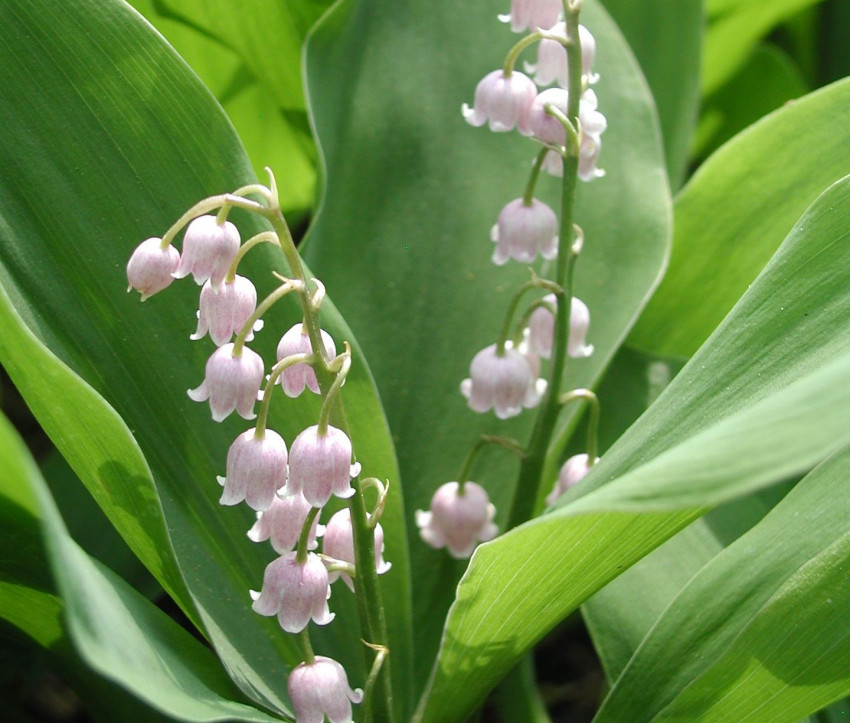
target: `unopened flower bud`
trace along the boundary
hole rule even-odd
[[[256,429],[250,429],[237,437],[228,450],[226,466],[226,477],[217,478],[224,488],[220,503],[224,505],[234,505],[244,500],[252,509],[260,511],[268,509],[275,498],[275,493],[286,485],[287,457],[287,447],[282,437],[272,430],[265,430],[262,436],[257,436]]]
[[[235,410],[245,419],[254,419],[253,409],[264,373],[264,365],[260,356],[246,347],[242,347],[242,355],[234,356],[234,343],[228,343],[218,348],[207,361],[204,380],[198,388],[188,391],[188,395],[195,401],[202,402],[209,399],[213,420],[220,422]]]
[[[216,293],[209,279],[205,282],[200,294],[197,331],[189,337],[193,340],[198,340],[208,333],[216,346],[221,346],[231,340],[232,336],[240,330],[249,319],[256,309],[257,293],[253,283],[247,278],[236,275],[233,282],[224,282]],[[253,329],[245,337],[245,341],[252,341]]]
[[[288,493],[293,494],[300,492],[313,507],[323,507],[333,494],[344,499],[353,495],[354,491],[350,484],[351,478],[359,473],[359,465],[351,465],[352,446],[349,438],[343,431],[329,425],[324,435],[319,434],[319,425],[314,425],[301,432],[293,442],[290,451]]]
[[[170,245],[162,250],[160,238],[149,238],[141,243],[134,251],[127,265],[128,291],[134,289],[141,293],[141,302],[145,300],[154,294],[168,287],[173,280],[172,274],[176,269],[180,261],[180,255],[176,248]]]
[[[511,10],[508,15],[498,15],[500,22],[510,22],[512,32],[522,32],[527,29],[532,32],[539,28],[549,28],[556,24],[563,8],[563,0],[511,0]]]
[[[328,556],[355,565],[353,530],[349,508],[343,508],[334,514],[327,523],[323,543],[323,553]],[[383,574],[391,568],[391,563],[385,562],[383,558],[384,542],[384,534],[381,526],[379,522],[374,529],[374,544],[376,568],[377,574]],[[339,576],[353,592],[354,586],[350,576],[342,571],[329,571],[329,580],[332,584]]]
[[[468,406],[473,410],[481,413],[486,412],[493,408],[500,420],[515,416],[520,413],[523,407],[530,408],[538,404],[546,387],[545,380],[535,378],[528,360],[517,350],[507,345],[503,355],[497,355],[497,346],[494,344],[477,353],[470,364],[470,377],[462,382],[460,388],[462,393],[468,400]]]
[[[359,689],[352,690],[349,686],[347,676],[341,664],[331,658],[316,655],[313,663],[303,662],[294,668],[288,677],[288,691],[296,716],[296,723],[323,723],[326,717],[332,723],[352,723],[352,712],[351,703],[359,704],[363,698],[363,691]]]
[[[492,521],[495,514],[495,507],[490,503],[486,491],[477,483],[468,481],[464,483],[463,494],[459,494],[459,482],[451,481],[441,486],[434,495],[428,512],[416,510],[416,523],[420,530],[420,534],[424,541],[436,549],[447,547],[452,557],[459,559],[468,558],[479,541],[488,541],[497,535],[498,528]]]
[[[265,616],[277,615],[280,624],[284,631],[294,633],[302,631],[311,619],[318,625],[328,624],[334,618],[334,614],[329,612],[327,601],[331,592],[326,568],[317,555],[308,552],[306,562],[302,565],[297,562],[297,552],[288,552],[272,562],[265,569],[261,594],[252,593],[254,611]]]
[[[556,215],[548,205],[534,198],[527,206],[521,197],[507,204],[499,214],[497,222],[491,229],[491,240],[498,244],[491,260],[498,265],[502,265],[510,258],[525,263],[532,263],[539,253],[546,259],[553,259],[558,253],[558,223]]]
[[[554,333],[554,315],[550,309],[545,306],[540,306],[533,311],[529,320],[529,332],[527,340],[530,351],[546,359],[551,358]],[[572,297],[570,312],[568,355],[574,358],[585,358],[592,354],[594,347],[586,343],[586,337],[589,329],[590,315],[588,307],[578,297]],[[554,294],[549,294],[542,299],[554,307],[556,299]]]
[[[214,215],[205,215],[194,219],[188,226],[184,236],[182,252],[179,265],[174,273],[174,278],[183,278],[191,273],[199,286],[209,280],[214,291],[218,291],[229,267],[238,252],[241,240],[237,228],[227,220],[221,226]]]
[[[525,135],[531,135],[526,118],[528,110],[537,93],[536,85],[532,80],[522,73],[515,71],[506,76],[503,70],[496,70],[485,76],[476,86],[473,109],[463,103],[462,110],[465,121],[474,126],[480,126],[489,121],[490,130],[497,132],[507,132],[517,126],[519,131]]]
[[[320,390],[315,371],[309,364],[300,363],[286,368],[280,375],[279,380],[287,396],[294,398],[300,395],[306,386],[312,392],[318,394]],[[313,350],[310,339],[303,324],[299,323],[289,329],[281,338],[277,348],[277,359],[281,362],[284,358],[297,354],[311,354]],[[336,355],[336,348],[332,337],[323,330],[319,331],[328,358],[333,359]]]
[[[281,555],[293,549],[298,542],[303,526],[312,507],[304,498],[301,493],[291,495],[275,496],[267,510],[257,513],[257,520],[247,534],[252,541],[257,542],[269,540],[274,550]],[[318,514],[312,524],[308,539],[308,550],[317,548],[316,537],[324,532],[324,527],[318,524]]]
[[[559,476],[551,493],[547,496],[546,501],[547,505],[551,505],[569,489],[581,480],[590,471],[589,456],[584,453],[571,456],[560,469]],[[598,457],[595,461],[599,462]]]

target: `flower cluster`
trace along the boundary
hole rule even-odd
[[[512,0],[510,13],[498,17],[516,32],[530,31],[508,53],[501,68],[488,73],[476,86],[473,105],[463,104],[462,115],[470,125],[502,133],[514,130],[537,141],[539,149],[525,192],[502,207],[489,236],[496,245],[491,260],[501,266],[512,260],[531,265],[539,258],[555,262],[557,278],[545,281],[532,271],[532,280],[516,293],[498,340],[478,352],[471,361],[469,375],[459,386],[471,410],[482,414],[493,410],[499,419],[507,419],[545,402],[550,410],[561,400],[540,373],[545,360],[549,360],[549,375],[559,386],[565,356],[578,359],[590,356],[594,347],[586,341],[590,320],[589,308],[564,285],[568,278],[565,270],[580,252],[583,235],[580,228],[558,216],[548,205],[534,196],[541,169],[562,178],[568,166],[572,179],[591,181],[605,174],[597,167],[607,120],[598,109],[598,97],[591,87],[600,77],[594,70],[597,43],[589,30],[578,22],[580,3],[557,0]],[[429,511],[417,510],[416,519],[423,541],[436,548],[447,547],[453,557],[469,557],[477,543],[495,536],[494,510],[483,487],[467,480],[465,472],[457,482],[444,483],[432,497]],[[575,458],[565,463],[557,491],[579,480],[595,461],[585,456],[583,465]],[[536,300],[514,326],[512,317],[523,294],[533,289],[552,292]],[[514,70],[521,52],[537,44],[536,64],[525,63],[525,73]],[[560,237],[570,234],[569,248],[560,249]],[[556,324],[557,314],[567,316],[567,323]],[[475,448],[464,468],[466,472],[479,447]]]
[[[141,293],[143,300],[166,288],[175,279],[191,275],[201,288],[194,341],[209,335],[216,348],[207,360],[203,382],[187,393],[193,401],[208,402],[213,420],[219,423],[234,413],[257,424],[238,435],[228,449],[220,503],[229,506],[244,502],[256,512],[256,521],[247,534],[254,543],[269,540],[277,556],[264,570],[261,592],[250,591],[255,613],[276,617],[283,631],[302,633],[311,621],[320,626],[330,623],[335,615],[328,609],[332,582],[341,576],[350,589],[356,589],[355,532],[347,507],[332,516],[325,527],[319,524],[320,513],[333,497],[346,500],[357,492],[351,481],[360,474],[360,465],[355,462],[351,439],[346,431],[328,422],[351,362],[349,346],[339,355],[332,337],[319,327],[319,309],[324,290],[319,281],[310,280],[317,291],[311,293],[290,237],[264,231],[242,245],[238,229],[225,218],[233,205],[285,224],[273,190],[253,185],[226,196],[213,197],[198,204],[162,238],[146,239],[134,252],[127,266],[128,285]],[[350,690],[344,669],[333,660],[311,654],[292,672],[288,685],[298,721],[351,721],[351,702],[359,702],[363,692]],[[288,397],[297,397],[306,390],[323,397],[319,421],[298,434],[289,447],[280,433],[265,426],[272,393],[278,383]],[[253,282],[235,273],[240,259],[255,244],[267,241],[279,245],[286,255],[295,278],[280,277],[281,286],[259,305]],[[245,346],[262,327],[262,314],[289,292],[298,295],[305,319],[284,333],[277,347],[277,360],[268,374],[262,356]],[[383,531],[377,521],[387,489],[375,479],[381,499],[374,515],[367,515],[365,530],[372,535],[378,574],[391,567],[383,559]],[[182,255],[170,243],[186,223]],[[325,534],[324,555],[315,553],[321,535]],[[243,197],[251,192],[263,196],[264,204]],[[218,208],[218,216],[206,213]]]

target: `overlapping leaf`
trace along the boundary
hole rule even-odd
[[[502,206],[522,193],[536,145],[514,134],[495,134],[466,126],[459,111],[463,101],[471,101],[477,81],[499,65],[517,37],[496,20],[497,5],[382,1],[350,2],[336,8],[309,40],[307,58],[309,99],[328,172],[321,213],[307,240],[306,256],[315,270],[337,290],[336,297],[368,355],[388,415],[402,469],[408,520],[428,505],[435,488],[455,476],[480,431],[524,438],[530,428],[532,414],[506,423],[470,412],[457,388],[476,352],[494,342],[513,292],[529,275],[522,264],[494,267],[488,231]],[[587,2],[581,19],[597,37],[600,109],[610,118],[600,161],[608,175],[580,189],[577,216],[587,239],[576,277],[577,295],[589,305],[592,317],[590,339],[597,349],[592,358],[569,364],[569,385],[590,386],[599,377],[658,279],[665,258],[669,232],[669,194],[652,102],[635,62],[614,25],[596,3]],[[440,628],[462,566],[423,545],[413,529],[411,538],[417,647],[417,685],[423,685],[439,638]],[[473,477],[485,485],[504,519],[513,491],[516,463],[502,450],[482,453],[473,470]],[[538,194],[553,205],[559,182],[546,176],[538,185]]]
[[[850,181],[849,177],[827,190],[802,218],[765,271],[708,342],[666,390],[658,401],[605,456],[587,479],[564,498],[555,511],[477,549],[451,610],[431,685],[418,710],[418,721],[460,720],[480,703],[490,686],[553,625],[596,590],[704,512],[706,508],[809,469],[850,440],[850,331],[844,322],[850,312],[850,225]]]
[[[189,342],[199,290],[187,281],[142,304],[127,294],[123,266],[138,241],[163,232],[187,208],[203,197],[253,181],[248,161],[226,118],[209,94],[151,28],[121,2],[75,5],[13,0],[1,6],[3,64],[0,68],[0,123],[6,131],[0,147],[0,280],[3,286],[0,359],[40,421],[124,537],[203,628],[231,676],[252,698],[276,710],[287,711],[284,680],[289,667],[299,660],[298,646],[272,621],[252,614],[248,590],[260,586],[264,565],[273,558],[270,548],[251,544],[244,536],[254,517],[248,509],[221,509],[214,475],[223,473],[226,448],[248,424],[232,419],[216,426],[205,408],[190,401],[184,391],[199,384],[211,344]],[[355,345],[357,359],[346,387],[354,440],[366,474],[397,480],[393,451],[370,376]],[[385,514],[387,555],[395,565],[385,584],[394,666],[400,681],[408,681],[409,591],[400,487],[396,484]],[[352,597],[344,590],[330,602],[342,623],[322,629],[315,636],[317,651],[342,659],[354,680],[363,680],[363,655]],[[270,424],[290,440],[315,417],[315,399],[272,406]],[[279,334],[299,318],[293,304],[273,313],[253,347],[269,362]],[[246,260],[245,270],[256,279],[261,294],[272,286],[271,269],[287,271],[273,250],[257,249]],[[329,302],[324,308],[327,327],[339,341],[353,338]],[[235,214],[244,238],[262,228],[254,219]],[[397,697],[401,711],[407,700],[403,693]],[[276,169],[283,184],[286,169]]]
[[[722,147],[705,163],[675,200],[675,233],[670,266],[664,279],[632,333],[630,341],[643,348],[671,356],[691,356],[748,287],[801,214],[824,188],[849,172],[844,150],[850,140],[850,79],[844,79],[811,94],[771,114]]]

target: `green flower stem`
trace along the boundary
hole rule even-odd
[[[515,44],[508,53],[503,64],[503,75],[510,76],[513,70],[517,60],[522,51],[542,39],[550,36],[543,32],[540,31],[530,34],[524,37]]]
[[[330,414],[337,399],[341,388],[346,378],[351,365],[351,359],[350,346],[345,341],[346,351],[340,356],[342,359],[339,369],[335,371],[335,377],[329,389],[323,395],[323,403],[320,411],[317,432],[318,436],[322,436],[326,435],[329,424]]]
[[[256,202],[229,194],[221,194],[203,200],[197,203],[182,215],[167,231],[163,236],[161,242],[161,248],[166,250],[183,227],[196,218],[217,209],[222,209],[226,207],[237,207],[252,212],[261,212],[265,210],[264,206]]]
[[[524,206],[531,206],[534,199],[534,194],[537,182],[544,158],[549,151],[548,147],[544,147],[539,152],[533,164],[531,173],[522,197]]]
[[[300,354],[294,354],[284,358],[273,366],[271,370],[263,392],[263,395],[257,415],[257,420],[255,432],[255,438],[262,439],[264,435],[270,403],[274,387],[277,380],[284,370],[299,363],[312,363],[314,359],[313,354],[302,353]]]
[[[272,243],[281,246],[275,233],[267,230],[252,237],[242,244],[227,271],[225,278],[225,283],[233,283],[239,263],[248,251],[255,246],[265,242]]]
[[[528,291],[532,289],[545,289],[557,294],[562,288],[557,284],[545,279],[542,279],[531,269],[532,279],[520,287],[514,295],[510,303],[497,341],[496,350],[496,355],[500,357],[504,356],[506,347],[507,340],[511,336],[510,332],[512,320],[522,296]]]
[[[303,566],[307,560],[310,530],[315,519],[322,509],[321,507],[312,507],[304,522],[297,545],[296,563]]]
[[[515,346],[521,342],[524,329],[529,325],[531,317],[535,310],[539,308],[546,308],[554,315],[556,311],[556,306],[542,298],[531,304],[520,317],[514,329],[514,333],[512,340]]]
[[[570,402],[578,400],[583,400],[587,401],[590,407],[590,415],[588,423],[587,449],[588,461],[588,468],[594,465],[598,455],[598,431],[600,412],[600,406],[598,398],[591,390],[585,389],[576,389],[562,395],[559,400],[560,405],[564,405]]]
[[[300,634],[301,641],[304,652],[305,664],[312,665],[315,661],[315,657],[309,635],[308,629],[305,627]]]
[[[463,496],[465,492],[465,483],[469,481],[470,473],[474,460],[482,449],[488,444],[497,445],[513,452],[522,458],[524,451],[520,443],[515,440],[491,435],[481,435],[469,452],[465,460],[458,478],[458,496]]]
[[[233,357],[240,356],[247,336],[253,328],[254,325],[271,306],[286,295],[293,291],[303,291],[304,284],[296,280],[287,280],[277,289],[271,293],[259,304],[254,312],[245,323],[238,333],[234,342]]]
[[[537,417],[521,467],[507,526],[510,529],[529,520],[533,514],[542,479],[545,458],[560,408],[559,399],[567,355],[574,269],[578,254],[573,244],[575,231],[573,223],[578,164],[577,153],[567,152],[563,162],[563,180],[561,198],[560,231],[560,249],[557,260],[555,281],[560,290],[556,292],[556,310],[552,361],[546,394]],[[578,128],[578,112],[582,84],[581,73],[581,50],[578,29],[578,9],[566,0],[564,6],[568,41],[566,45],[569,73],[567,118],[574,128]]]
[[[274,176],[269,169],[271,201],[268,208],[260,207],[255,211],[269,220],[280,241],[282,251],[293,277],[301,283],[298,296],[302,307],[303,319],[316,361],[314,367],[325,407],[334,412],[336,426],[350,436],[350,431],[340,394],[331,393],[337,374],[331,369],[329,359],[320,335],[319,315],[313,305],[304,268],[279,204]],[[369,524],[364,498],[359,481],[355,478],[351,483],[355,493],[349,501],[354,540],[355,566],[357,571],[356,598],[362,636],[371,643],[388,648],[389,643],[385,616],[375,564],[374,533]],[[387,659],[376,682],[370,706],[362,709],[360,720],[373,720],[377,723],[389,723],[393,720],[392,697],[389,662]],[[332,408],[328,402],[329,395],[336,399]],[[367,667],[372,661],[366,660]]]

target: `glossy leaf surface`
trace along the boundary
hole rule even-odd
[[[184,390],[198,386],[212,346],[207,340],[191,343],[198,289],[187,280],[142,304],[126,291],[125,265],[131,251],[144,237],[162,233],[197,200],[254,181],[248,161],[226,117],[194,75],[135,13],[119,2],[72,6],[29,1],[4,3],[0,15],[6,31],[0,43],[5,61],[0,69],[0,123],[8,130],[0,147],[0,194],[4,199],[0,224],[0,280],[3,286],[0,360],[49,434],[129,544],[205,631],[235,682],[254,699],[278,711],[287,711],[284,680],[289,667],[300,661],[300,646],[270,621],[251,612],[248,591],[261,585],[264,565],[274,557],[267,545],[253,545],[244,535],[254,520],[250,510],[220,508],[216,475],[223,472],[227,447],[249,424],[230,418],[220,425],[211,422],[208,408],[189,401]],[[338,341],[351,340],[357,358],[346,388],[353,439],[366,474],[397,480],[394,457],[379,403],[357,345],[329,301],[325,303],[325,324]],[[409,633],[409,593],[400,485],[395,485],[385,513],[387,558],[395,563],[386,584],[388,621],[397,653],[392,664],[404,681]],[[343,623],[316,632],[316,650],[344,661],[353,679],[363,680],[363,658],[352,597],[344,589],[330,603]],[[273,403],[269,424],[290,440],[316,418],[317,402],[309,398],[289,405]],[[293,303],[276,308],[253,346],[269,362],[279,335],[299,318]],[[282,258],[270,249],[255,249],[244,264],[262,294],[272,287],[271,269],[287,272]],[[234,214],[244,239],[263,228],[254,219]],[[283,184],[286,169],[277,169]]]
[[[562,498],[554,511],[478,548],[458,589],[458,598],[450,614],[432,684],[419,709],[419,721],[460,720],[480,703],[489,686],[550,628],[587,597],[712,506],[806,471],[850,440],[850,333],[842,322],[850,310],[848,210],[850,206],[850,178],[829,188],[800,220],[769,266],[708,342],[629,432],[607,453],[583,483]],[[502,583],[496,589],[488,582],[496,576]]]

